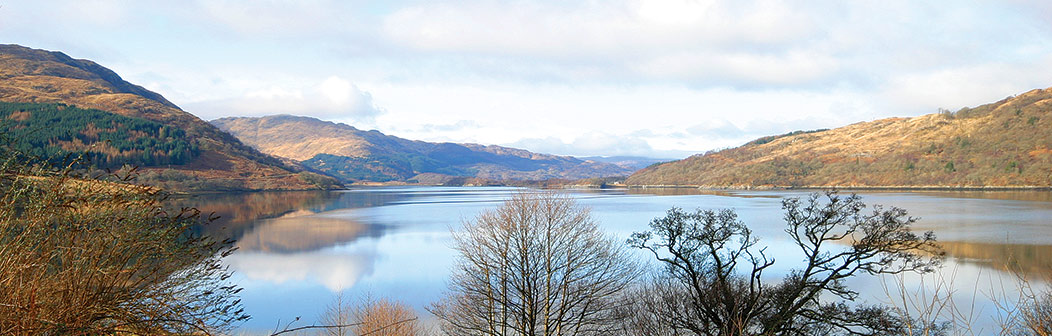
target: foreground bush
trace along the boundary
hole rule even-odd
[[[375,299],[368,297],[356,303],[345,302],[341,293],[327,309],[321,320],[325,326],[322,335],[335,336],[360,336],[364,335],[377,336],[416,336],[428,334],[419,322],[415,312],[412,307],[403,303],[383,298]]]
[[[55,169],[25,164],[32,161],[11,150],[0,149],[0,309],[0,334],[96,335],[101,334],[158,334],[177,333],[210,334],[226,331],[236,322],[247,319],[235,297],[239,289],[225,282],[228,274],[219,259],[233,251],[229,242],[215,242],[194,233],[193,227],[203,221],[197,210],[185,209],[171,211],[161,206],[163,196],[153,189],[127,184],[102,182],[80,176],[71,169]]]

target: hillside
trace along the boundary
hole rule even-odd
[[[791,133],[786,135],[761,138],[739,147],[695,156],[641,170],[628,178],[626,183],[632,185],[680,185],[714,187],[1045,187],[1052,186],[1052,88],[1032,91],[994,103],[977,107],[910,118],[892,118],[854,124],[830,130]]]
[[[582,160],[571,157],[540,154],[513,148],[472,144],[434,143],[409,140],[373,131],[364,131],[345,124],[339,124],[306,117],[280,115],[257,118],[225,118],[213,120],[212,123],[265,153],[298,161],[308,167],[351,182],[372,181],[403,181],[427,183],[445,183],[456,177],[471,177],[494,180],[578,179],[590,177],[627,175],[632,171],[612,164]]]
[[[174,189],[198,190],[312,189],[325,182],[324,178],[308,173],[299,173],[300,169],[257,151],[195,116],[182,110],[159,94],[125,81],[114,72],[91,61],[72,58],[62,53],[28,48],[16,45],[0,45],[0,102],[32,104],[5,105],[5,117],[0,125],[5,128],[5,135],[19,129],[39,137],[42,131],[60,137],[53,139],[30,139],[38,146],[36,154],[46,154],[50,160],[64,151],[89,151],[97,168],[112,168],[124,163],[136,164],[146,168],[143,180]],[[56,118],[39,118],[34,114],[48,114]],[[163,148],[149,148],[159,144],[164,147],[164,153],[157,153]],[[135,129],[124,127],[133,124]],[[99,138],[100,130],[105,138]]]

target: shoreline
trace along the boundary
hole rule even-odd
[[[688,185],[629,185],[624,187],[631,189],[694,189],[720,191],[733,190],[862,190],[913,191],[1052,191],[1052,186],[710,186]]]
[[[359,188],[407,187],[531,187],[543,189],[617,189],[640,190],[654,189],[661,190],[694,190],[717,191],[767,191],[790,190],[816,191],[820,190],[867,191],[1052,191],[1052,186],[711,186],[689,185],[626,185],[616,184],[594,185],[571,184],[546,186],[514,184],[479,184],[451,185],[395,182],[397,183],[354,183],[347,185],[343,188],[325,189],[292,189],[226,190],[168,191],[172,196],[191,195],[266,192],[326,191],[352,190]]]

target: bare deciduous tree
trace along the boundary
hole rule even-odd
[[[454,234],[455,248],[461,254],[449,285],[451,291],[446,299],[433,305],[430,310],[441,319],[443,331],[455,335],[593,335],[602,334],[613,327],[613,311],[617,303],[614,296],[630,285],[639,269],[628,259],[624,245],[604,236],[586,210],[578,206],[571,197],[552,192],[538,193],[520,193],[508,200],[498,209],[481,214],[472,222],[465,223],[462,231]]]
[[[675,207],[651,223],[651,231],[634,233],[628,242],[631,246],[651,252],[666,268],[659,286],[653,286],[639,302],[644,309],[660,309],[660,315],[655,323],[667,323],[676,334],[721,335],[902,334],[906,326],[913,325],[884,307],[849,305],[859,294],[845,285],[844,280],[859,274],[892,274],[910,271],[929,272],[939,261],[940,254],[931,231],[919,236],[908,229],[916,221],[900,208],[885,210],[877,205],[868,215],[860,197],[854,195],[843,197],[834,192],[812,195],[804,201],[795,198],[783,200],[787,235],[801,251],[806,264],[800,269],[793,270],[779,283],[770,284],[764,281],[763,272],[775,263],[757,244],[758,240],[732,210],[685,212]]]

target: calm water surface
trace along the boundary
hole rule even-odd
[[[422,308],[441,297],[454,259],[449,232],[482,211],[493,208],[520,189],[487,187],[393,187],[359,189],[331,192],[275,192],[196,196],[181,201],[223,217],[205,230],[214,235],[237,238],[239,250],[226,259],[241,287],[244,306],[253,319],[242,327],[247,333],[266,332],[299,316],[298,326],[315,322],[338,292],[353,297],[366,295],[396,299],[415,306],[423,318],[430,318]],[[994,328],[992,296],[1015,295],[1016,278],[1003,270],[1011,264],[1042,286],[1052,267],[1052,192],[860,192],[866,204],[903,207],[920,220],[914,228],[934,231],[950,256],[941,274],[923,277],[885,278],[861,277],[849,284],[864,291],[861,299],[874,304],[889,301],[883,283],[906,282],[912,296],[931,294],[935,287],[942,286],[944,293],[951,293],[965,314],[973,317],[977,328]],[[736,210],[778,261],[770,275],[775,279],[801,263],[792,245],[784,238],[781,203],[783,197],[806,197],[808,192],[784,191],[750,192],[701,192],[693,190],[578,190],[569,192],[583,205],[590,208],[595,219],[611,235],[626,239],[631,232],[646,230],[651,219],[662,216],[670,207]]]

